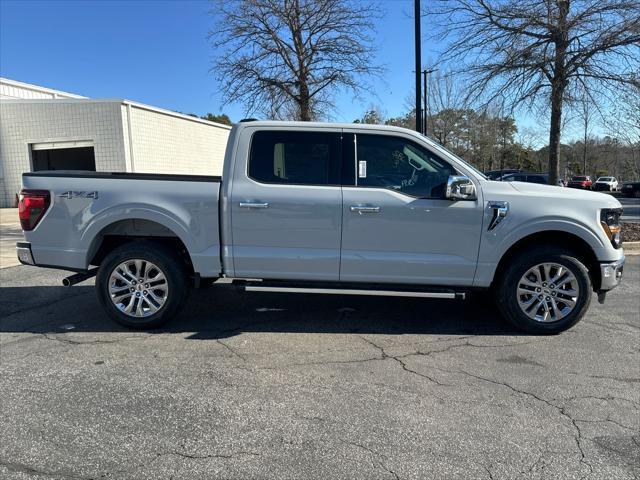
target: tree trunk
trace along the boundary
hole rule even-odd
[[[303,121],[311,121],[311,115],[310,102],[309,91],[308,87],[305,83],[301,83],[299,89],[298,103],[300,120]]]
[[[560,172],[560,148],[562,112],[562,101],[563,89],[555,85],[552,87],[551,104],[551,120],[550,125],[549,148],[548,166],[549,180],[549,185],[557,185]]]
[[[585,176],[587,173],[587,132],[585,127],[584,141],[583,148],[583,172],[582,172]]]
[[[560,146],[562,119],[562,108],[564,93],[566,86],[566,59],[569,34],[566,20],[569,12],[569,0],[558,0],[558,13],[557,22],[553,30],[555,47],[554,70],[554,74],[551,83],[552,90],[551,95],[551,114],[549,144],[548,172],[550,185],[557,185],[560,171]]]

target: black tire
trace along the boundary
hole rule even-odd
[[[570,328],[579,322],[586,312],[590,304],[592,292],[592,285],[588,270],[582,262],[572,252],[558,247],[546,246],[524,251],[512,260],[503,273],[496,289],[496,303],[504,318],[521,330],[535,334],[558,334]],[[518,288],[520,281],[527,272],[534,267],[544,263],[555,264],[566,268],[573,274],[579,290],[573,309],[565,316],[557,320],[547,321],[538,321],[529,317],[520,306],[519,299],[533,298],[538,293],[519,297]],[[562,305],[560,296],[561,290],[556,290],[558,305]],[[538,311],[544,314],[545,305],[541,304]],[[532,300],[533,305],[537,304],[537,300]],[[545,295],[544,291],[539,293]],[[547,305],[551,304],[545,301]],[[535,308],[530,311],[534,312]]]
[[[187,272],[180,258],[165,246],[150,241],[135,241],[121,246],[115,249],[105,257],[99,268],[96,279],[96,286],[98,299],[106,313],[116,322],[127,327],[139,329],[148,329],[158,327],[173,318],[183,306],[188,296],[189,290]],[[164,276],[167,290],[166,297],[162,296],[162,290],[154,291],[163,302],[158,308],[159,302],[153,302],[153,308],[157,308],[156,313],[146,312],[145,316],[134,316],[126,313],[117,306],[112,300],[110,290],[110,278],[115,269],[123,263],[134,259],[139,259],[155,266]],[[147,291],[136,291],[137,296],[147,295]],[[139,299],[134,302],[134,308],[144,300]],[[150,306],[151,299],[145,301],[145,305]],[[154,283],[150,283],[149,290],[153,290]],[[126,288],[122,290],[127,295]],[[123,282],[119,281],[123,285],[127,285]]]

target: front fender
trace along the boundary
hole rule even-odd
[[[608,259],[613,249],[604,241],[599,232],[594,231],[592,226],[579,220],[559,217],[543,217],[534,219],[522,224],[517,225],[513,218],[500,224],[498,228],[490,232],[485,231],[482,237],[478,261],[478,267],[474,281],[474,286],[481,287],[487,287],[491,285],[499,262],[508,250],[518,242],[532,235],[547,232],[561,232],[570,234],[579,238],[589,245],[596,257],[601,260]]]

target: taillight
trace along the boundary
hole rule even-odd
[[[33,230],[40,220],[44,215],[50,204],[50,195],[49,191],[43,190],[37,190],[23,189],[20,193],[20,198],[18,206],[19,217],[21,224],[23,230],[28,231]]]

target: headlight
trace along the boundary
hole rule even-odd
[[[620,218],[624,209],[620,208],[616,208],[614,209],[605,209],[601,210],[600,219],[600,223],[607,236],[611,242],[612,246],[617,249],[622,246],[621,231]]]

